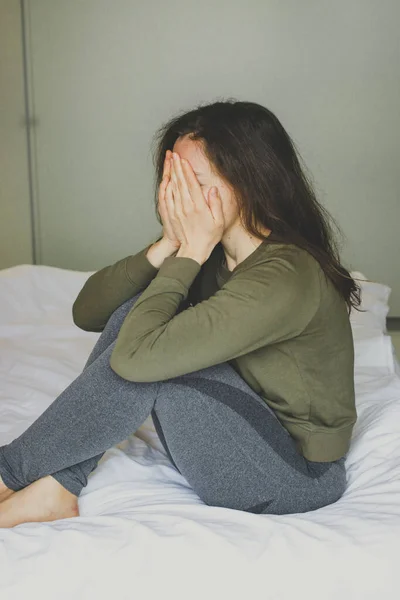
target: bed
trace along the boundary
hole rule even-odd
[[[400,552],[400,370],[386,326],[390,288],[380,283],[366,282],[363,273],[352,273],[362,280],[362,302],[367,312],[351,314],[356,356],[355,375],[358,418],[346,464],[348,476],[347,491],[337,503],[309,513],[286,515],[257,515],[203,504],[183,477],[170,465],[150,417],[134,435],[106,452],[79,499],[81,517],[46,523],[26,523],[12,529],[0,529],[0,600],[41,599],[88,599],[163,598],[168,600],[260,597],[264,600],[337,600],[398,599],[400,595],[400,568],[397,563]],[[82,332],[73,324],[71,312],[72,302],[91,273],[44,266],[20,265],[0,271],[0,444],[4,444],[18,436],[81,371],[99,334]]]

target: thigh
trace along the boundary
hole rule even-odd
[[[229,364],[224,363],[213,367],[161,382],[153,411],[156,416],[155,425],[171,459],[194,490],[205,503],[257,513],[283,514],[313,510],[334,502],[343,494],[346,482],[344,458],[330,463],[310,463],[297,450],[294,440],[281,424],[272,410],[246,383]]]

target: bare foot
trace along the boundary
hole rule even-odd
[[[9,528],[25,522],[44,522],[79,516],[78,502],[76,496],[67,490],[51,476],[47,476],[34,482],[23,489],[14,493],[0,504],[0,528]]]
[[[0,476],[0,502],[2,502],[14,494],[15,494],[14,490],[10,490],[10,488],[8,488]]]
[[[11,496],[15,492],[7,487],[4,483],[1,477],[0,478],[0,503],[2,502]]]

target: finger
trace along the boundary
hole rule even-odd
[[[179,189],[178,180],[177,174],[174,162],[174,161],[171,157],[170,164],[170,177],[172,184],[172,188],[174,192]]]
[[[167,166],[168,160],[166,156],[165,155],[163,166],[163,177],[165,177],[167,170]]]
[[[166,187],[170,179],[171,178],[167,175],[164,175],[161,181],[159,188],[159,195],[164,192],[165,192]]]
[[[172,184],[170,181],[166,188],[165,197],[165,204],[169,220],[170,220],[171,224],[172,224],[175,218],[175,211],[173,195],[172,190]]]
[[[183,208],[181,195],[179,187],[178,180],[175,168],[175,163],[173,159],[171,159],[171,176],[172,190],[174,205],[174,209],[175,215],[179,218],[183,216],[183,211],[182,213]]]
[[[224,217],[222,207],[222,200],[219,194],[218,188],[214,186],[210,190],[208,196],[208,204],[213,217],[216,224],[220,225],[224,225]]]
[[[165,201],[165,197],[166,189],[169,181],[166,177],[163,181],[162,185],[160,185],[160,189],[158,199],[158,210],[163,221],[165,220],[166,214],[167,209]]]
[[[194,204],[197,208],[203,208],[206,203],[200,184],[190,164],[187,160],[183,159],[181,161],[183,170],[191,199]]]
[[[163,177],[167,175],[169,176],[170,174],[170,165],[171,151],[167,149],[166,154],[164,161],[163,176]]]
[[[177,239],[182,239],[182,217],[179,212],[177,200],[173,188],[172,183],[170,183],[167,188],[166,195],[166,201],[168,208],[168,212],[169,218],[174,234]]]
[[[168,176],[164,176],[162,180],[159,187],[158,198],[159,203],[164,197],[165,195],[165,191],[169,181],[170,180]]]
[[[193,203],[185,176],[182,166],[180,157],[178,153],[173,153],[173,157],[172,162],[173,166],[177,179],[177,184],[180,192],[182,205],[182,209],[186,212],[193,209]]]
[[[164,231],[173,232],[173,230],[170,219],[169,214],[169,213],[166,201],[166,192],[162,198],[161,198],[159,202],[158,209],[162,222],[164,229]]]

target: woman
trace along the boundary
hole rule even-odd
[[[345,459],[356,417],[353,374],[354,354],[349,312],[360,304],[359,288],[339,261],[327,213],[319,203],[300,166],[293,143],[275,115],[259,104],[230,100],[202,106],[172,119],[159,130],[155,158],[156,166],[157,216],[164,229],[161,237],[141,251],[89,276],[73,305],[74,323],[83,330],[102,332],[82,372],[20,437],[0,449],[0,527],[10,527],[26,521],[47,521],[79,515],[77,498],[104,452],[136,431],[150,414],[170,460],[205,503],[260,514],[282,514],[314,510],[339,500],[346,487]]]

